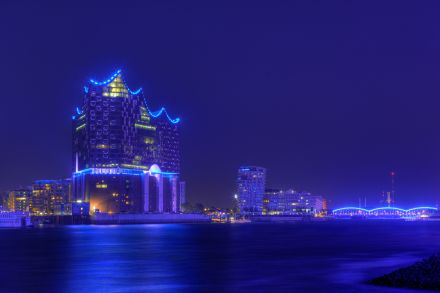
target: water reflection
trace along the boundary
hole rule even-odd
[[[375,287],[364,284],[365,280],[409,264],[440,250],[440,222],[414,222],[410,223],[365,221],[361,222],[223,225],[219,224],[186,225],[182,224],[169,225],[97,226],[68,226],[57,228],[29,229],[1,229],[0,258],[3,267],[0,276],[0,292],[191,292],[218,291],[274,291],[345,292],[405,292],[401,290]]]

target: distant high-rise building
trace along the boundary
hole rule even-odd
[[[10,209],[8,209],[9,203],[9,192],[1,192],[0,190],[0,211],[6,211]]]
[[[167,212],[180,212],[180,190],[179,185],[180,159],[179,118],[172,119],[163,107],[158,111],[150,111],[141,89],[134,91],[130,90],[125,81],[120,69],[109,78],[103,81],[90,80],[84,88],[84,98],[82,106],[77,108],[76,113],[73,117],[73,181],[72,188],[73,200],[81,200],[89,203],[92,211],[123,213]]]
[[[56,204],[57,205],[66,203],[69,201],[70,193],[70,189],[71,179],[61,179],[59,180],[38,180],[33,183],[32,188],[32,199],[30,211],[34,214],[39,215],[49,215],[54,214]]]
[[[10,191],[8,195],[8,210],[10,211],[25,212],[29,212],[32,204],[32,190],[29,188],[21,188]]]
[[[263,198],[265,190],[266,176],[266,169],[262,167],[250,166],[243,166],[239,168],[238,173],[237,186],[238,184],[238,202],[240,213],[245,214],[259,215],[263,213]]]

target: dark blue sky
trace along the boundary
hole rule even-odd
[[[434,204],[439,201],[440,183],[440,20],[440,3],[425,1],[263,1],[14,1],[0,1],[0,87],[0,133],[1,191],[39,179],[69,177],[71,144],[71,115],[82,100],[82,85],[89,78],[103,79],[120,67],[124,69],[128,83],[133,89],[142,85],[153,110],[165,104],[171,115],[182,117],[183,176],[186,180],[190,201],[227,206],[234,192],[237,167],[243,163],[268,167],[268,187],[292,187],[328,196],[337,205],[356,203],[359,196],[367,196],[370,204],[376,207],[381,191],[389,188],[388,172],[395,169],[397,201],[400,206],[409,206],[415,203]]]

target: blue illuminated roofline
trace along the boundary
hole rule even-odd
[[[140,169],[115,168],[88,168],[72,173],[76,176],[77,175],[85,175],[89,174],[98,175],[133,175],[138,176],[150,173],[150,175],[155,175],[157,174],[165,176],[169,176],[178,175],[178,173],[170,172],[158,172],[156,171],[152,172]]]
[[[180,118],[178,118],[178,117],[174,119],[170,117],[168,113],[164,107],[162,107],[159,111],[151,112],[149,109],[149,114],[155,118],[156,118],[160,117],[164,112],[167,118],[171,123],[176,124],[180,122]]]
[[[341,211],[346,210],[359,210],[367,212],[369,212],[369,210],[363,208],[353,207],[344,207],[342,208],[334,209],[333,212]]]
[[[121,69],[118,69],[112,76],[107,79],[103,81],[97,81],[93,79],[88,80],[93,84],[97,86],[100,86],[108,84],[112,82],[122,71]]]
[[[369,213],[375,212],[381,210],[394,210],[404,212],[409,212],[417,210],[433,210],[437,211],[438,209],[434,207],[417,207],[409,209],[405,209],[394,207],[382,207],[371,209],[370,210],[362,208],[354,207],[345,207],[341,208],[335,209],[334,208],[333,213],[335,212],[347,210],[354,210],[363,211]]]
[[[79,115],[83,114],[82,113],[79,107],[76,107],[76,113]],[[76,115],[72,115],[72,120],[75,120],[76,119]]]
[[[178,175],[178,173],[172,172],[166,172],[160,171],[162,172],[149,172],[152,174],[169,175]]]
[[[378,207],[380,208],[375,208],[368,211],[371,212],[372,212],[380,210],[394,210],[399,211],[406,212],[406,210],[401,208],[393,207]]]
[[[164,107],[163,107],[158,111],[154,111],[154,112],[150,110],[147,103],[145,99],[144,98],[144,103],[149,113],[153,118],[157,118],[160,117],[164,112],[167,118],[172,124],[176,124],[180,122],[182,120],[178,117],[174,118],[174,119],[170,117],[168,113]]]
[[[130,94],[135,95],[136,95],[142,92],[142,87],[135,91],[132,91],[132,90],[128,88],[128,85],[127,88],[130,93]]]
[[[415,207],[417,208],[412,208],[405,211],[419,210],[417,209],[427,209],[438,210],[438,208],[430,207]]]
[[[48,180],[38,180],[34,181],[34,184],[39,184],[37,185],[46,184],[50,184],[59,182],[62,180],[54,180],[50,179]]]
[[[159,110],[154,112],[149,109],[146,102],[145,100],[145,104],[147,108],[149,113],[153,118],[157,118],[161,116],[164,112],[167,118],[172,124],[176,124],[180,122],[181,120],[179,117],[173,118],[168,114],[167,110],[163,107]],[[94,85],[97,86],[102,86],[106,85],[110,83],[122,73],[122,69],[118,69],[116,72],[107,79],[103,81],[97,81],[93,79],[88,80]],[[124,80],[124,83],[127,89],[131,95],[137,95],[143,92],[143,91],[142,87],[134,91],[132,91],[126,84]],[[84,87],[85,94],[89,91],[88,87]]]
[[[112,82],[122,71],[121,69],[118,69],[111,77],[104,81],[102,81],[100,82],[93,79],[88,80],[94,85],[99,86],[100,86],[108,84]],[[124,80],[124,85],[125,85],[128,91],[131,95],[137,95],[141,93],[142,91],[142,87],[136,90],[137,91],[132,91],[126,84]],[[84,92],[86,95],[89,91],[89,87],[88,86],[84,86]],[[83,114],[82,113],[78,106],[77,108],[76,106],[76,113],[79,115]],[[73,116],[72,117],[73,120],[77,117]]]
[[[122,73],[122,69],[118,69],[114,74],[107,79],[103,81],[97,81],[93,79],[88,80],[91,81],[89,82],[96,86],[103,86],[108,84],[112,82],[115,78]],[[130,94],[135,95],[136,95],[142,92],[142,87],[134,91],[130,89],[124,81],[124,83],[126,87]],[[88,91],[88,87],[86,91],[86,86],[84,89],[87,94]]]

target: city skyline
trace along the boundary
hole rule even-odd
[[[440,289],[440,95],[440,1],[299,1],[113,0],[100,1],[0,0],[0,68],[0,142],[0,258],[4,263],[0,277],[0,292],[336,292],[403,292]]]
[[[438,90],[440,61],[438,56],[439,26],[434,10],[402,3],[397,9],[392,3],[369,5],[352,2],[349,15],[342,4],[323,4],[318,11],[311,3],[266,6],[255,3],[251,8],[254,13],[244,20],[240,13],[250,8],[249,4],[242,3],[213,7],[202,3],[173,5],[136,3],[121,7],[111,0],[107,6],[88,2],[86,7],[72,3],[64,4],[5,3],[3,34],[8,46],[1,49],[3,96],[0,106],[5,110],[0,118],[0,133],[9,139],[0,146],[3,169],[0,190],[8,190],[40,179],[69,177],[72,165],[64,159],[71,154],[69,117],[81,100],[79,93],[88,78],[104,79],[121,66],[134,88],[143,87],[155,110],[166,104],[182,118],[183,171],[189,201],[228,207],[235,191],[236,169],[242,165],[258,165],[268,169],[268,187],[293,188],[324,195],[337,206],[357,203],[358,198],[367,196],[369,202],[380,199],[381,193],[389,188],[388,172],[396,171],[396,204],[403,207],[418,204],[437,204],[440,186],[440,136],[436,134],[436,125],[440,125]],[[120,15],[119,25],[99,15]],[[116,36],[123,36],[123,43],[111,42]]]

